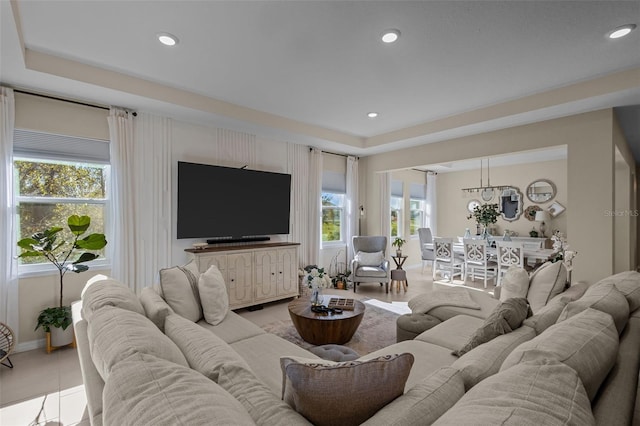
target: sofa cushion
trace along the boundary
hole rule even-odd
[[[223,321],[229,309],[229,300],[226,287],[223,276],[217,266],[211,265],[206,272],[200,275],[198,282],[198,290],[199,294],[205,321],[213,325],[216,325]]]
[[[458,315],[423,332],[414,339],[416,340],[430,343],[447,348],[451,350],[456,350],[466,344],[478,328],[482,327],[484,323],[482,319],[465,315]]]
[[[381,265],[384,259],[384,255],[382,251],[374,252],[366,252],[358,251],[353,259],[358,262],[359,266],[375,266],[377,267]]]
[[[513,351],[503,363],[500,369],[502,371],[522,362],[555,359],[568,365],[578,373],[590,399],[594,398],[599,387],[615,362],[618,348],[618,335],[611,316],[607,314],[594,309],[588,308],[582,312],[550,327],[543,333],[531,340],[522,344]]]
[[[615,284],[616,288],[626,297],[629,305],[629,310],[632,312],[640,308],[640,272],[634,271],[625,271],[603,279],[596,284],[610,283]]]
[[[198,288],[198,281],[200,274],[194,260],[183,266],[177,266],[160,270],[160,281],[161,295],[174,311],[178,314],[194,322],[196,322],[202,318],[202,308]]]
[[[476,347],[463,355],[450,366],[460,371],[464,381],[465,389],[468,390],[482,380],[498,372],[503,362],[513,350],[523,343],[532,339],[536,336],[535,332],[531,327],[523,326],[510,333],[504,334]]]
[[[144,309],[146,316],[162,331],[164,331],[164,323],[167,316],[173,313],[172,309],[170,307],[154,289],[150,287],[146,287],[142,289],[140,296],[140,301]]]
[[[618,333],[621,333],[625,326],[629,316],[629,306],[627,300],[624,296],[616,287],[612,282],[595,284],[588,288],[583,296],[578,300],[568,303],[559,316],[558,321],[562,321],[588,308],[596,309],[611,315],[615,323]]]
[[[114,368],[110,377],[105,386],[103,395],[105,424],[120,425],[200,425],[208,424],[229,425],[251,425],[255,424],[246,410],[237,400],[215,383],[193,370],[150,355],[138,354],[119,362]]]
[[[527,296],[533,313],[536,313],[554,297],[563,291],[567,281],[567,271],[562,262],[547,262],[534,271],[530,278],[529,289]]]
[[[261,334],[265,334],[265,331],[255,324],[232,311],[228,311],[223,321],[216,325],[212,325],[201,319],[197,324],[197,325],[214,334],[226,342],[231,344],[231,343],[253,337]]]
[[[429,314],[439,319],[443,322],[455,316],[462,314],[484,319],[486,319],[500,302],[500,301],[489,294],[481,291],[477,291],[467,290],[471,298],[481,309],[475,309],[446,305],[439,306],[434,308],[429,311]],[[438,287],[440,286],[434,283],[434,287]]]
[[[130,356],[137,353],[148,354],[188,367],[188,363],[179,348],[166,336],[145,316],[131,311],[110,306],[106,306],[94,312],[88,324],[87,330],[92,360],[97,370],[106,383],[112,369],[117,363]]]
[[[443,367],[425,378],[407,392],[384,407],[362,425],[365,426],[387,426],[391,425],[398,426],[428,425],[432,423],[449,409],[463,396],[465,391],[460,372],[453,368]]]
[[[466,288],[450,287],[444,288],[436,288],[431,292],[419,295],[409,300],[408,305],[413,313],[428,313],[437,306],[445,305],[479,310],[481,307],[471,296],[470,292]]]
[[[225,363],[237,363],[247,367],[246,362],[224,341],[212,333],[179,315],[174,314],[167,317],[165,323],[165,333],[180,349],[188,362],[189,366],[215,382],[218,382],[218,378],[220,370]]]
[[[529,273],[523,268],[516,266],[510,266],[505,273],[501,280],[501,288],[499,300],[502,302],[510,298],[526,298],[529,288]]]
[[[278,396],[277,396],[255,376],[248,366],[234,362],[221,365],[218,384],[228,392],[243,405],[257,425],[271,426],[276,425],[311,425],[305,418],[294,410]]]
[[[557,295],[552,299],[534,315],[526,319],[522,324],[534,328],[537,334],[541,333],[549,327],[557,322],[558,319],[565,306],[570,302],[578,299],[583,295],[588,286],[587,284],[577,284],[572,286],[564,292]]]
[[[414,359],[413,355],[406,353],[380,357],[366,361],[350,361],[338,363],[322,360],[312,360],[288,357],[281,358],[281,367],[283,374],[283,400],[315,425],[356,425],[362,423],[387,404],[402,394]],[[341,389],[336,392],[336,385]]]
[[[81,293],[83,318],[90,320],[92,314],[97,310],[104,306],[114,306],[144,315],[145,315],[145,310],[133,291],[122,283],[112,278],[102,275],[97,275],[88,280]]]
[[[457,356],[461,356],[476,347],[491,340],[496,337],[510,332],[520,327],[522,323],[531,313],[527,299],[521,298],[512,298],[506,300],[496,307],[495,311],[484,321],[483,325],[476,330],[465,345],[458,349],[454,350],[453,354]]]
[[[577,373],[571,368],[559,362],[547,360],[541,363],[523,363],[483,380],[466,393],[457,403],[433,424],[442,426],[457,425],[507,425],[520,426],[563,425],[586,426],[595,424],[588,397]]]

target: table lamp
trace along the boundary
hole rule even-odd
[[[545,235],[546,227],[546,223],[544,223],[551,220],[550,216],[548,212],[543,210],[538,210],[540,211],[536,211],[535,217],[535,221],[540,222],[540,226],[539,228],[541,236],[542,237],[546,237]]]

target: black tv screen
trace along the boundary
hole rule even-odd
[[[289,233],[291,181],[291,175],[287,174],[243,169],[183,162],[178,162],[177,219],[177,239],[194,238],[241,238]]]

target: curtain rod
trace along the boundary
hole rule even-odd
[[[437,175],[437,172],[430,170],[424,170],[413,168],[411,168],[411,170],[421,172],[428,174],[430,173],[436,175]]]
[[[14,92],[29,95],[60,101],[71,103],[84,106],[100,109],[107,110],[111,108],[98,105],[86,103],[78,101],[66,99],[61,98],[49,95],[40,94],[18,89],[14,89]]]
[[[338,156],[347,157],[352,156],[356,158],[356,159],[360,159],[359,158],[358,156],[345,154],[338,153],[327,151],[321,150],[322,153],[324,153]],[[310,152],[313,148],[314,147],[309,147]]]

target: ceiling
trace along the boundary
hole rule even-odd
[[[69,1],[0,0],[0,82],[17,88],[104,105],[114,105],[166,115],[198,123],[210,123],[299,143],[310,143],[327,150],[361,156],[605,108],[615,108],[640,158],[640,29],[619,40],[609,40],[604,34],[620,25],[640,22],[640,1],[144,1],[117,1],[113,0]],[[168,49],[155,39],[158,32],[169,32],[180,38],[177,46]],[[396,28],[402,33],[397,43],[386,45],[379,40],[383,29]],[[374,120],[366,116],[371,110],[380,113]]]

